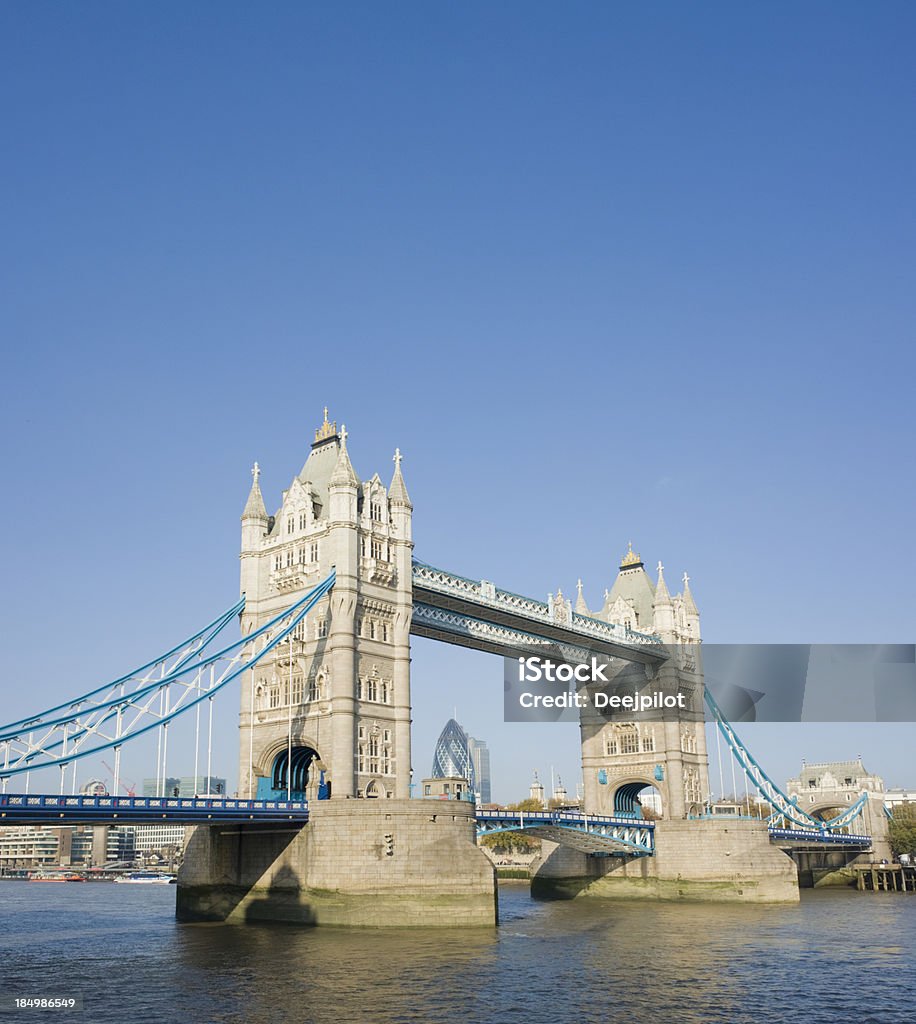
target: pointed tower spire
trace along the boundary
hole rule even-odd
[[[254,519],[267,520],[268,517],[259,484],[260,469],[259,464],[255,462],[251,471],[253,480],[250,492],[243,512],[242,519]]]
[[[659,560],[658,567],[658,578],[653,601],[652,615],[655,632],[659,634],[664,641],[669,642],[675,638],[675,609],[663,575],[663,565]]]
[[[575,611],[580,614],[590,615],[590,612],[584,599],[583,592],[583,584],[581,578],[577,582],[577,596],[575,606]]]
[[[698,615],[698,610],[689,586],[690,576],[685,572],[683,575],[683,581],[684,587],[683,596],[685,611],[690,614]]]
[[[401,462],[403,457],[398,447],[394,455],[393,459],[395,466],[394,474],[389,489],[389,500],[392,505],[401,505],[412,509],[412,507],[401,470]]]
[[[341,486],[357,487],[359,482],[350,460],[347,449],[347,431],[345,425],[340,430],[340,446],[337,461],[329,482],[330,487]]]
[[[663,572],[663,565],[660,560],[657,566],[658,576],[658,580],[655,591],[655,599],[654,603],[656,607],[663,604],[671,604],[671,598],[664,579]]]

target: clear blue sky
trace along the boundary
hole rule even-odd
[[[394,446],[403,448],[419,558],[538,597],[581,578],[595,607],[631,537],[650,565],[662,558],[673,581],[689,569],[708,641],[913,641],[915,150],[913,4],[525,4],[6,4],[0,11],[2,123],[0,274],[2,373],[4,721],[118,675],[230,604],[237,592],[239,517],[256,457],[270,507],[302,463],[323,404],[348,425],[356,471],[388,478]],[[415,770],[426,773],[437,731],[451,713],[492,746],[496,796],[511,799],[553,763],[571,784],[576,775],[576,730],[502,725],[500,661],[419,642],[414,647]],[[794,772],[801,758],[864,756],[890,783],[915,785],[912,727],[753,727],[748,741],[779,780]],[[234,775],[236,706],[224,708],[217,766]],[[178,752],[169,769],[191,773]]]

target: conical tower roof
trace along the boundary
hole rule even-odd
[[[656,607],[665,604],[671,604],[671,597],[666,585],[663,574],[663,565],[660,560],[657,567],[658,573],[658,580],[655,590],[655,598],[654,603]]]
[[[243,519],[252,518],[267,520],[268,517],[259,484],[260,469],[258,463],[255,462],[251,472],[252,472],[253,481],[242,516]]]
[[[393,504],[397,504],[411,508],[412,507],[401,470],[401,462],[403,457],[398,447],[395,452],[393,459],[395,466],[394,474],[389,489],[389,499]]]
[[[335,467],[329,481],[329,486],[347,486],[358,487],[359,481],[350,460],[347,449],[347,432],[345,425],[341,428],[340,439],[340,447]]]
[[[691,591],[689,585],[689,576],[685,571],[683,578],[684,587],[683,594],[684,610],[690,614],[699,614]]]

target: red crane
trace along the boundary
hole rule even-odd
[[[136,796],[135,789],[136,783],[127,780],[122,777],[119,781],[123,784],[127,796],[132,797]],[[114,784],[114,772],[110,765],[105,761],[103,759],[103,764],[111,775]]]

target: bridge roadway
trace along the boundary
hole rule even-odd
[[[221,823],[285,822],[304,827],[310,818],[307,801],[246,800],[205,797],[128,797],[0,793],[0,825],[45,824],[98,824],[119,825],[169,823],[191,825]],[[521,812],[479,810],[476,815],[479,836],[518,831],[598,856],[651,856],[655,850],[655,823],[647,820],[586,814],[570,811]],[[865,850],[871,847],[871,836],[770,827],[771,842],[785,849],[843,848]]]

